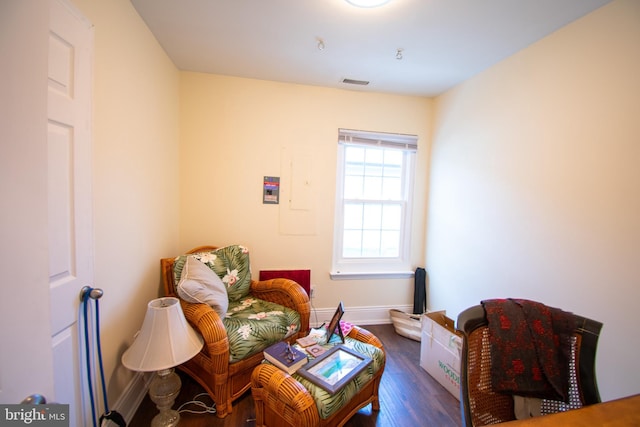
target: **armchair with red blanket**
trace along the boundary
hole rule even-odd
[[[595,371],[595,355],[602,323],[529,300],[505,299],[483,301],[481,305],[468,308],[459,314],[456,326],[463,334],[463,347],[461,359],[461,409],[464,426],[480,426],[509,421],[533,415],[541,415],[573,409],[600,402]]]

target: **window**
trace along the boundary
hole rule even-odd
[[[339,129],[339,136],[333,264],[331,275],[333,279],[380,277],[410,277],[412,273],[409,253],[411,230],[411,204],[417,136],[380,133]]]

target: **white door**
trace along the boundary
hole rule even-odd
[[[0,404],[16,404],[31,393],[54,394],[50,335],[47,255],[46,138],[46,98],[47,40],[49,16],[49,4],[40,0],[0,1],[0,105],[0,271],[4,272],[0,285],[0,313]]]
[[[54,381],[55,395],[51,397],[51,401],[70,404],[70,426],[91,425],[82,393],[84,378],[80,373],[84,364],[81,360],[78,334],[82,330],[79,322],[80,292],[84,285],[93,286],[92,192],[91,153],[91,70],[93,38],[93,30],[89,22],[66,0],[50,0],[49,62],[48,67],[48,185],[49,275]]]

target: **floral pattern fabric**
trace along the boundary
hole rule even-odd
[[[251,278],[250,262],[249,251],[247,247],[240,245],[232,245],[210,251],[201,252],[189,255],[183,255],[176,258],[173,269],[174,275],[174,283],[178,283],[180,279],[182,270],[188,256],[194,257],[212,269],[220,278],[225,285],[227,290],[228,296],[230,302],[237,301],[247,296],[250,292]]]
[[[299,313],[286,307],[252,297],[248,297],[239,301],[230,302],[227,314],[223,321],[228,336],[230,351],[230,362],[232,363],[263,350],[270,345],[280,341],[289,336],[298,332],[300,325],[300,318]]]

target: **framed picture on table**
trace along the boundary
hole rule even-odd
[[[299,369],[296,373],[332,394],[336,393],[371,363],[372,359],[342,345],[337,345]]]
[[[333,335],[337,333],[340,338],[342,343],[344,343],[344,336],[340,327],[340,321],[344,313],[344,309],[342,301],[341,301],[338,306],[327,328],[327,343],[329,343]]]

